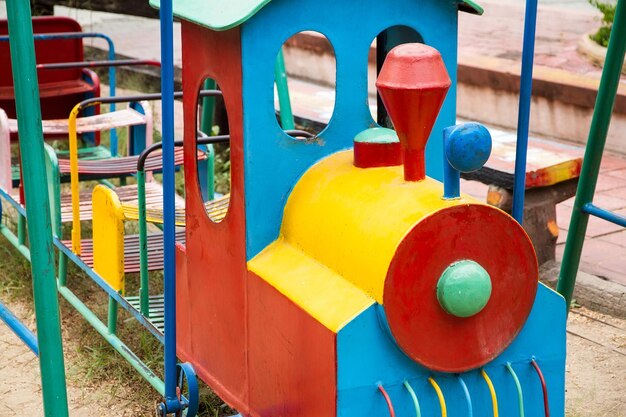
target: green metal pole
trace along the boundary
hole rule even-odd
[[[17,228],[18,234],[17,233],[18,238],[18,241],[19,245],[24,246],[26,241],[26,221],[25,217],[20,214],[18,214],[18,221]]]
[[[206,146],[207,158],[207,201],[212,201],[215,197],[215,181],[214,177],[215,169],[215,158],[216,156],[214,146],[210,144]]]
[[[31,265],[33,280],[34,299],[40,359],[44,412],[47,417],[68,417],[67,397],[58,300],[56,293],[56,284],[54,254],[45,167],[41,116],[30,4],[29,0],[11,0],[6,3],[8,15],[11,57],[16,98],[16,106],[20,136],[20,151],[26,197],[28,229],[30,233],[30,250],[32,257]]]
[[[3,225],[0,225],[0,233],[30,262],[31,261],[29,248],[19,243],[19,239],[15,236],[9,228]]]
[[[59,257],[58,274],[59,274],[58,278],[59,282],[60,285],[65,286],[67,283],[67,265],[68,259],[66,255],[59,251],[60,252]]]
[[[210,136],[212,129],[214,121],[215,103],[215,97],[202,97],[201,115],[200,130],[206,134]],[[217,86],[215,81],[211,79],[206,79],[202,88],[206,90],[211,90],[216,89]]]
[[[145,185],[145,171],[137,171],[138,197],[138,214],[139,230],[140,252],[140,311],[145,317],[149,318],[150,314],[149,307],[149,279],[147,245],[147,223]]]
[[[282,48],[279,52],[275,65],[275,80],[278,94],[280,114],[281,124],[283,130],[291,130],[295,129],[294,117],[292,111],[287,79],[287,74],[285,68],[285,64],[283,51]]]
[[[626,1],[618,0],[617,7],[606,59],[595,107],[575,201],[563,258],[561,271],[557,287],[557,291],[565,297],[568,310],[571,303],[589,218],[588,214],[584,213],[582,209],[585,204],[593,202],[600,166],[608,132],[623,64],[626,53]]]
[[[109,334],[114,335],[116,334],[117,328],[118,306],[117,302],[113,297],[109,297],[108,318],[108,330]]]
[[[139,374],[160,394],[164,395],[165,390],[164,383],[145,363],[140,360],[132,350],[119,339],[116,335],[109,332],[109,328],[68,288],[59,286],[58,291],[87,321]]]
[[[212,136],[212,128],[215,121],[215,97],[203,97],[202,102],[200,130],[207,135]],[[212,201],[215,197],[214,163],[215,153],[213,145],[206,146],[207,156],[208,157],[206,178],[207,184],[207,201]],[[203,88],[206,90],[215,89],[218,87],[214,79],[206,79]]]

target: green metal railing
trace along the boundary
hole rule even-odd
[[[618,0],[604,68],[595,107],[575,201],[563,258],[561,271],[557,289],[565,298],[569,309],[572,298],[589,218],[592,215],[621,226],[626,227],[626,217],[615,214],[594,205],[593,200],[596,188],[599,172],[617,92],[626,50],[626,0]]]
[[[42,123],[30,5],[29,0],[12,0],[6,3],[8,15],[11,56],[20,139],[19,143],[22,162],[25,197],[28,202],[27,215],[33,283],[34,299],[41,373],[44,414],[49,417],[68,417],[68,411],[62,340],[60,328],[59,307],[56,291],[56,280],[51,222],[44,158]],[[22,239],[25,232],[22,224]]]

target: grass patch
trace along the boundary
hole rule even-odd
[[[590,39],[591,39],[598,44],[604,47],[608,47],[608,45],[611,33],[616,10],[616,4],[605,2],[598,0],[588,0],[590,4],[597,8],[603,15],[601,27],[594,34],[590,35]]]
[[[106,393],[109,402],[127,404],[133,409],[133,416],[153,416],[156,405],[162,399],[122,356],[115,351],[63,297],[59,296],[68,385],[77,389],[89,388]],[[34,322],[32,282],[30,278],[30,265],[7,240],[0,238],[0,296],[3,301],[18,303],[25,306],[30,321]],[[119,307],[117,334],[120,339],[159,376],[163,377],[163,346],[127,312]],[[75,265],[68,261],[67,285],[106,325],[108,309],[108,299],[105,292]],[[200,416],[226,416],[234,414],[209,388],[200,381],[201,393]],[[220,153],[225,156],[217,164],[224,185],[218,185],[218,192],[227,192],[230,185],[229,177],[223,177],[230,174],[229,158],[227,150]],[[15,232],[17,223],[17,213],[3,201],[3,223]],[[163,277],[161,272],[150,274],[151,294],[162,293]],[[126,276],[127,294],[136,294],[139,289],[139,274],[132,274]],[[184,194],[184,173],[181,168],[176,174],[176,187],[179,194]],[[120,150],[126,149],[127,136],[125,130],[120,130],[118,137]],[[91,224],[83,221],[82,228],[83,237],[91,236]],[[57,141],[54,146],[59,150],[67,150],[67,142]],[[108,132],[101,135],[101,145],[107,146],[109,139]],[[63,233],[66,238],[70,236],[71,224],[64,224]],[[137,224],[128,222],[127,229],[128,233],[137,231]],[[81,183],[81,189],[93,188],[94,183]],[[156,143],[160,138],[157,132],[154,138]],[[128,178],[127,183],[135,182],[133,178]],[[63,189],[68,190],[69,184],[64,184]],[[117,185],[120,180],[113,180]]]

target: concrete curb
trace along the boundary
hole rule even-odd
[[[621,318],[626,318],[626,286],[610,281],[605,280],[596,276],[580,271],[579,271],[574,292],[574,297],[575,303],[601,313]],[[540,267],[540,277],[541,281],[553,288],[556,286],[561,265],[559,262],[552,261],[545,264]]]
[[[596,65],[603,68],[606,57],[607,52],[607,48],[599,45],[589,38],[594,33],[592,32],[582,36],[578,44],[577,49],[578,52],[585,56]],[[626,75],[626,64],[625,62],[622,68],[622,73]]]

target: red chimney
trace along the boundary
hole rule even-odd
[[[419,181],[425,178],[425,168],[424,153],[426,144],[445,98],[451,82],[440,54],[437,50],[424,44],[413,43],[398,46],[389,53],[379,74],[376,85],[402,145],[405,177],[405,181]]]

